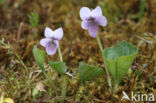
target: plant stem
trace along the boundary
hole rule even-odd
[[[98,44],[100,48],[101,52],[103,52],[103,48],[100,40],[98,35],[97,33],[97,38],[96,36]]]
[[[24,63],[21,59],[19,55],[14,51],[12,50],[19,61],[22,66],[23,66],[27,73],[28,75],[28,69]]]
[[[60,48],[60,46],[58,46],[58,50],[60,61],[63,62],[62,54]]]
[[[32,30],[33,38],[33,39],[37,38],[37,28],[35,27],[34,26]]]
[[[62,74],[64,75],[61,75],[62,83],[62,89],[61,94],[64,99],[66,96],[66,75]],[[58,50],[60,61],[63,62],[62,54],[60,48],[60,46],[58,46]]]
[[[112,91],[112,87],[111,80],[107,67],[105,66],[106,73],[107,75],[108,83],[110,90],[111,93]],[[96,35],[98,36],[96,36],[98,44],[102,53],[103,53],[103,48],[100,40],[98,34]],[[104,63],[105,65],[105,61],[103,59]]]
[[[146,4],[146,0],[140,0],[140,4],[139,17],[139,21],[142,21],[144,14]]]
[[[105,65],[106,74],[107,74],[108,84],[110,88],[110,92],[112,92],[112,87],[111,80],[107,67]],[[105,64],[105,62],[103,63]]]
[[[64,99],[66,96],[66,84],[67,86],[66,81],[66,75],[62,75],[61,77],[62,81],[62,90],[61,94]]]

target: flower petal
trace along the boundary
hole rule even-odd
[[[54,37],[53,36],[53,32],[51,28],[47,27],[46,26],[44,33],[45,37],[50,38]]]
[[[95,24],[95,25],[90,26],[88,30],[89,33],[91,37],[96,38],[97,33],[98,29],[98,25]]]
[[[54,43],[51,43],[51,42],[46,45],[46,51],[48,55],[54,55],[56,53],[58,45],[58,41],[56,40],[54,40]]]
[[[96,8],[92,10],[91,15],[94,17],[102,16],[102,10],[100,6],[97,6]]]
[[[86,30],[88,30],[89,26],[88,22],[89,24],[89,22],[85,20],[83,20],[81,24],[81,27]]]
[[[44,47],[50,42],[51,42],[51,39],[47,38],[43,38],[45,39],[40,40],[40,44]]]
[[[61,39],[63,36],[63,29],[61,28],[56,29],[53,33],[54,39],[57,40],[61,40]]]
[[[105,26],[107,25],[107,21],[105,17],[106,16],[100,16],[96,18],[96,20],[98,23],[99,24],[104,27]]]
[[[82,7],[80,10],[80,17],[83,21],[84,20],[91,16],[91,10],[90,9],[86,7]]]

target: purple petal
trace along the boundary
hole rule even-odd
[[[80,10],[80,17],[83,21],[84,20],[90,17],[91,15],[91,10],[90,9],[86,7],[82,7]]]
[[[40,40],[40,44],[44,47],[50,42],[51,42],[51,39],[47,38],[43,38],[45,39]]]
[[[61,40],[61,39],[63,36],[63,29],[61,28],[56,29],[53,33],[55,41],[56,40]]]
[[[53,43],[51,42],[46,45],[46,51],[48,55],[54,55],[56,53],[58,45],[58,41],[56,40],[55,39]]]
[[[81,24],[81,27],[86,30],[88,30],[89,26],[88,22],[89,24],[89,22],[85,20],[83,20]]]
[[[102,11],[100,6],[97,6],[96,8],[92,10],[91,15],[94,17],[102,16]]]
[[[50,38],[54,37],[53,36],[53,32],[51,28],[47,27],[46,26],[44,33],[45,37]]]
[[[105,17],[106,16],[100,16],[96,18],[96,20],[98,23],[99,24],[104,27],[105,26],[107,25],[107,21]]]
[[[94,24],[95,25],[91,25],[88,30],[89,33],[91,37],[96,38],[97,33],[98,29],[98,25]]]

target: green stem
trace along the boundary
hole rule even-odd
[[[14,53],[17,58],[22,66],[23,66],[27,73],[28,75],[28,70],[26,66],[22,60],[21,60],[19,55],[14,51]],[[13,50],[12,49],[12,51],[13,51]]]
[[[37,28],[33,27],[32,33],[33,35],[33,39],[37,38]]]
[[[62,54],[60,48],[60,46],[58,46],[58,50],[60,61],[63,62]]]
[[[142,21],[144,14],[146,4],[146,0],[140,0],[140,4],[139,17],[139,21]]]
[[[107,67],[105,65],[106,74],[107,74],[108,84],[110,88],[110,92],[112,92],[112,87],[111,80]],[[103,63],[105,64],[105,62]]]
[[[62,75],[61,77],[62,81],[62,90],[61,94],[64,99],[66,96],[66,84],[67,86],[66,81],[66,75]]]
[[[112,91],[112,87],[111,80],[107,67],[105,66],[106,73],[107,75],[108,83],[110,90],[111,93]],[[98,34],[96,35],[98,36],[96,36],[98,44],[102,53],[103,53],[103,48],[100,40]],[[105,65],[105,61],[103,59],[104,63]]]
[[[61,75],[62,83],[62,89],[61,94],[64,99],[66,96],[66,75],[62,74],[64,75]],[[60,46],[58,46],[58,50],[60,61],[63,62],[62,54],[60,48]]]
[[[96,36],[98,44],[100,48],[101,52],[103,52],[103,48],[100,40],[98,35],[97,33],[97,38]]]

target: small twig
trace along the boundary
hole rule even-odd
[[[20,38],[23,25],[24,25],[23,22],[21,22],[19,28],[17,38],[17,42],[19,42]]]
[[[69,77],[77,78],[75,77],[71,74],[72,73],[67,72],[66,71],[66,75],[71,76]]]
[[[54,102],[59,101],[68,100],[70,98],[65,98],[62,96],[57,96],[53,98],[52,101]]]
[[[152,42],[145,39],[139,36],[135,35],[135,37],[142,40],[147,43],[152,45]]]
[[[92,99],[95,101],[99,103],[105,103],[106,101],[95,98],[96,99]]]
[[[32,78],[30,82],[32,82],[40,75],[42,71],[40,71],[42,70],[38,71],[38,73]],[[36,72],[36,71],[35,70],[35,72]]]

